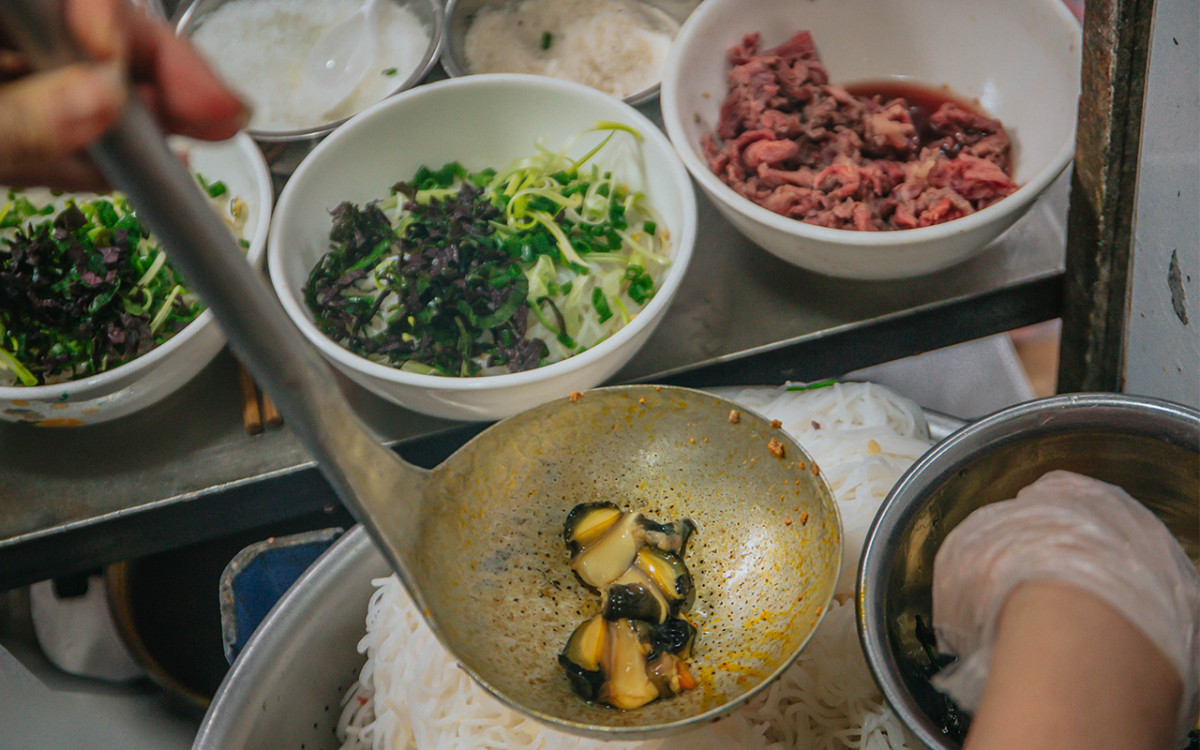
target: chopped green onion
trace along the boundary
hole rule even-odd
[[[592,304],[599,316],[599,322],[603,323],[612,317],[613,313],[603,292],[600,288],[594,288],[592,296]]]
[[[786,387],[786,391],[804,391],[818,389],[838,384],[838,379],[827,379],[808,383],[793,384],[789,383]]]

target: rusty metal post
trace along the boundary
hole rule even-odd
[[[1068,221],[1062,340],[1058,392],[1121,391],[1123,343],[1128,303],[1139,146],[1154,0],[1088,0],[1085,7],[1081,91],[1078,113],[1077,140]]]

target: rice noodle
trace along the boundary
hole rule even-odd
[[[882,500],[901,473],[929,447],[928,430],[919,408],[913,402],[875,384],[847,383],[810,391],[788,392],[782,389],[747,389],[733,399],[776,420],[808,450],[831,485],[843,516],[845,560],[836,598],[813,637],[793,666],[750,703],[718,722],[679,735],[650,741],[614,743],[581,738],[556,731],[512,712],[474,683],[438,643],[395,576],[377,579],[366,619],[367,631],[358,648],[368,656],[357,684],[347,693],[337,731],[343,750],[586,750],[721,750],[728,748],[831,750],[905,750],[916,747],[873,683],[857,638],[853,603],[854,573],[865,535]]]

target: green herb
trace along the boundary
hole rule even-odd
[[[600,123],[588,132],[601,132],[605,136],[579,159],[568,159],[569,143],[556,153],[544,148],[503,168],[470,172],[457,162],[418,169],[410,180],[394,184],[388,197],[361,207],[346,203],[336,209],[329,251],[313,270],[305,287],[305,301],[324,332],[347,348],[370,359],[404,369],[452,376],[471,375],[501,367],[515,373],[586,350],[625,324],[653,296],[657,272],[667,265],[666,241],[642,195],[629,191],[591,161],[617,133],[639,134],[621,123]],[[646,232],[629,232],[631,215]]]
[[[196,178],[200,185],[211,198],[217,198],[227,194],[227,187],[224,182],[218,181],[210,183],[202,176],[197,174]]]
[[[138,357],[167,340],[197,317],[204,307],[189,293],[159,245],[149,234],[125,197],[118,194],[90,199],[69,198],[58,204],[35,205],[25,194],[11,190],[0,210],[0,371],[8,371],[23,385],[31,386],[94,375]],[[210,184],[198,175],[202,188],[211,195],[225,195],[228,189],[220,182]]]
[[[601,323],[605,322],[612,317],[612,313],[604,294],[600,288],[594,288],[592,296],[592,302],[595,309],[598,314]]]
[[[641,266],[631,265],[626,270],[624,277],[629,283],[627,293],[633,301],[644,305],[653,295],[654,280]]]
[[[553,42],[553,37],[552,32],[546,31],[541,35],[540,46],[541,50],[549,50]]]
[[[390,77],[395,77],[398,73],[398,68],[394,67],[390,67],[382,70],[382,75]]]
[[[543,353],[543,343],[525,341],[518,315],[525,307],[527,283],[518,266],[493,235],[491,223],[500,217],[498,210],[468,181],[450,196],[420,204],[410,199],[418,192],[413,184],[398,183],[395,190],[408,199],[409,220],[400,234],[376,203],[361,208],[346,202],[334,210],[333,248],[314,269],[305,288],[306,301],[324,332],[356,353],[400,367],[411,361],[446,375],[472,375],[481,368],[480,361],[497,360],[519,367],[535,366]],[[396,299],[395,309],[387,309],[383,325],[377,319],[389,295]],[[438,174],[423,170],[421,180],[438,182]],[[378,297],[359,287],[359,281],[375,288]]]
[[[804,391],[817,389],[832,386],[839,382],[835,379],[825,379],[827,380],[816,381],[808,383],[790,384],[786,385],[786,391]]]

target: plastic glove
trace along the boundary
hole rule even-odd
[[[933,621],[940,649],[959,658],[934,678],[934,685],[972,712],[981,699],[995,640],[997,619],[1010,592],[1021,582],[1034,580],[1055,581],[1084,589],[1118,611],[1147,637],[1178,671],[1184,689],[1176,729],[1176,747],[1186,743],[1186,733],[1197,724],[1200,702],[1200,575],[1171,533],[1154,514],[1120,488],[1070,472],[1054,470],[1020,491],[1015,499],[991,504],[974,512],[948,535],[935,558],[933,585]]]

